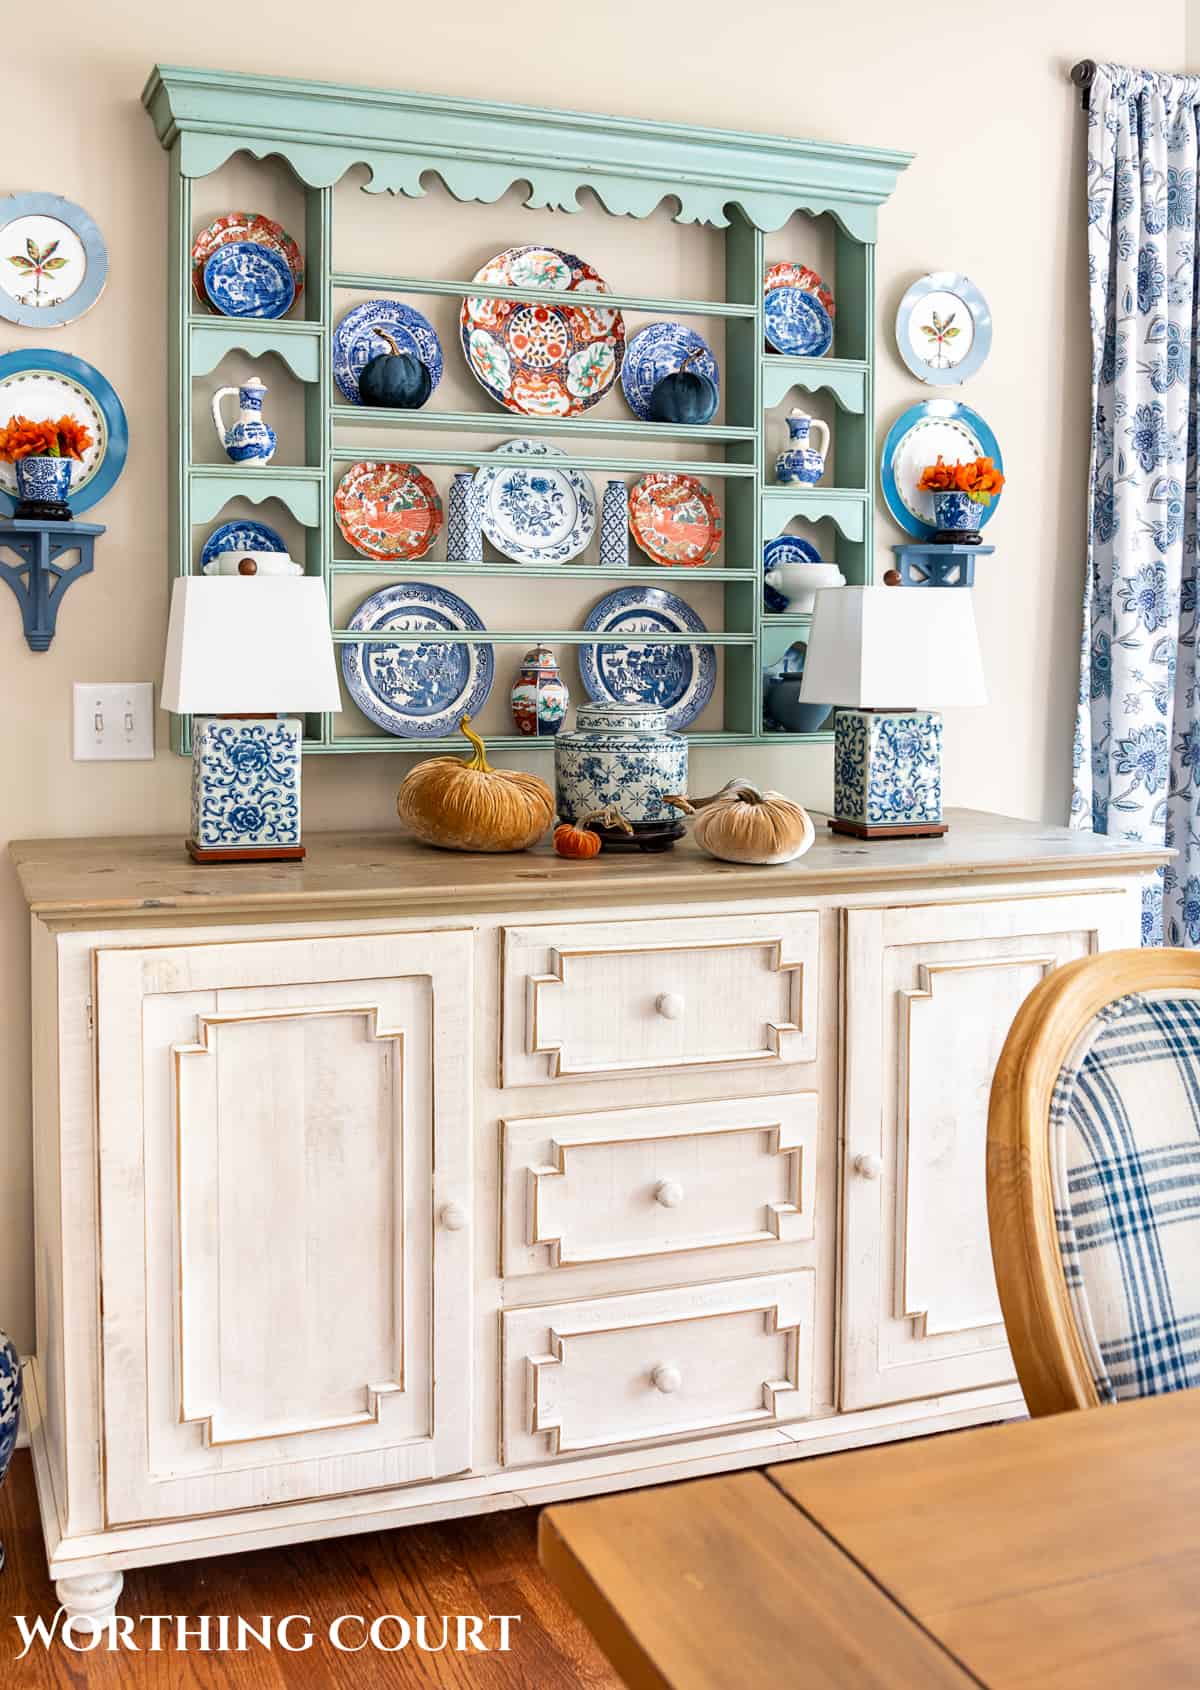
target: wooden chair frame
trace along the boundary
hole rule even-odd
[[[1108,1003],[1134,992],[1200,991],[1200,953],[1175,949],[1116,950],[1081,959],[1050,972],[1023,1003],[1008,1034],[994,1077],[990,1096],[987,1151],[987,1196],[993,1263],[1010,1345],[1030,1414],[1037,1416],[1099,1405],[1099,1398],[1074,1317],[1058,1245],[1050,1161],[1049,1112],[1058,1076],[1084,1028]]]

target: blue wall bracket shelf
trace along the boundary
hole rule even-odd
[[[0,550],[8,549],[21,560],[15,564],[0,559],[0,575],[9,585],[18,599],[27,643],[34,652],[47,651],[55,633],[58,610],[69,586],[93,569],[94,538],[105,532],[104,526],[73,521],[11,520],[0,522]],[[59,560],[78,552],[78,560],[69,566]]]
[[[912,587],[971,587],[974,583],[975,558],[994,554],[995,547],[947,543],[910,543],[893,545],[892,549],[897,559],[897,570],[888,572],[888,583]],[[900,579],[893,583],[890,578],[897,573]]]

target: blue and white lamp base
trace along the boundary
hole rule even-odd
[[[938,836],[948,831],[942,815],[942,718],[933,711],[838,708],[835,721],[835,770],[833,831],[859,838],[884,838]]]
[[[305,855],[300,829],[302,721],[291,717],[199,716],[193,719],[192,818],[187,848],[193,860],[203,863],[246,861],[300,860]]]

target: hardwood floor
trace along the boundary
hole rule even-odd
[[[289,1690],[325,1686],[338,1690],[621,1690],[621,1683],[536,1561],[536,1511],[525,1510],[128,1572],[119,1611],[128,1615],[186,1615],[193,1628],[201,1616],[238,1615],[257,1626],[261,1616],[307,1615],[313,1647],[297,1654],[251,1642],[245,1652],[198,1652],[194,1638],[186,1654],[176,1650],[173,1632],[164,1627],[163,1652],[149,1654],[150,1626],[134,1624],[132,1639],[140,1649],[76,1653],[57,1640],[48,1650],[36,1642],[21,1661],[22,1638],[12,1615],[52,1620],[57,1601],[46,1570],[29,1453],[19,1451],[0,1497],[0,1538],[8,1552],[0,1577],[0,1686],[16,1690]],[[481,1635],[491,1652],[421,1652],[414,1643],[401,1652],[339,1652],[328,1640],[329,1625],[340,1615],[428,1617],[430,1643],[442,1641],[441,1616],[519,1614],[507,1654],[496,1651],[498,1628],[487,1624]],[[364,1628],[347,1620],[344,1641],[359,1643]],[[399,1632],[387,1626],[383,1640],[394,1645]]]

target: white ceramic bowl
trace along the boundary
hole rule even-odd
[[[211,559],[204,572],[209,575],[234,576],[238,575],[285,576],[299,576],[303,574],[303,567],[284,553],[273,551],[244,551],[233,549],[219,553]]]
[[[788,600],[787,611],[796,614],[810,614],[814,609],[816,591],[843,586],[847,583],[837,564],[794,559],[784,562],[767,572],[765,579],[768,585],[783,593]]]

